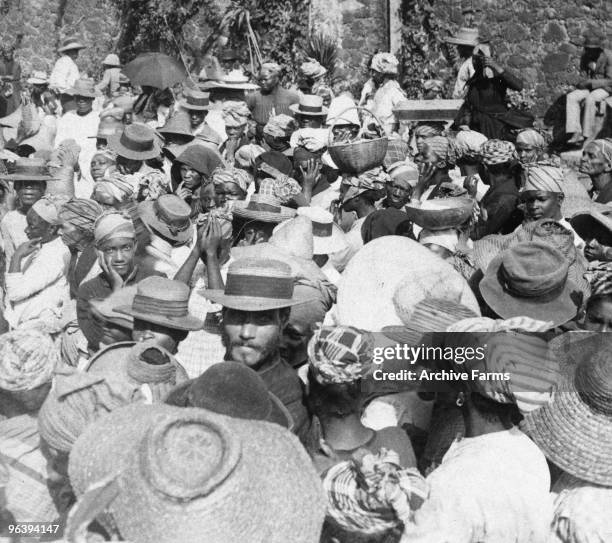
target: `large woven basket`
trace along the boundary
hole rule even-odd
[[[420,207],[408,205],[404,209],[413,222],[425,229],[433,231],[458,227],[468,221],[472,215],[473,205],[473,199],[462,197],[450,197],[431,200],[427,200],[422,203]]]
[[[345,143],[333,143],[333,128],[338,119],[342,119],[342,115],[351,109],[364,110],[378,123],[381,133],[384,134],[384,130],[381,123],[369,109],[357,106],[346,109],[340,114],[336,118],[330,127],[330,134],[328,150],[333,161],[341,172],[358,175],[368,170],[378,167],[382,165],[387,151],[388,143],[388,138],[385,136],[369,140],[363,140]],[[362,127],[359,133],[358,137],[362,137],[366,127]]]

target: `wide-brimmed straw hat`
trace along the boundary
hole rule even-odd
[[[188,306],[190,291],[189,287],[183,283],[162,277],[152,276],[141,280],[137,286],[137,291],[131,306],[120,306],[113,308],[116,312],[129,315],[136,319],[173,329],[190,331],[203,329],[203,321],[189,313]]]
[[[70,50],[84,49],[86,47],[75,37],[69,37],[63,40],[62,45],[58,48],[58,52],[64,52]]]
[[[297,115],[308,116],[315,116],[320,117],[327,116],[328,110],[327,108],[323,106],[323,97],[316,95],[302,95],[298,104],[293,104],[288,107]]]
[[[178,386],[169,394],[166,403],[180,407],[196,407],[206,409],[213,412],[232,417],[251,420],[261,420],[276,423],[288,429],[292,429],[293,423],[291,415],[279,399],[267,389],[266,385],[258,373],[241,363],[228,361],[215,364],[202,373],[199,377],[189,380]]]
[[[65,93],[74,96],[80,96],[90,98],[97,98],[100,94],[96,90],[94,85],[94,81],[89,79],[79,79],[74,83],[73,87],[67,90]]]
[[[569,263],[562,253],[547,243],[541,242],[522,242],[502,252],[491,261],[479,286],[481,294],[489,307],[504,319],[521,316],[528,316],[538,320],[553,322],[555,326],[566,323],[576,315],[578,307],[572,298],[573,293],[578,291],[578,287],[568,279]]]
[[[161,153],[161,149],[153,130],[147,126],[139,123],[134,123],[126,126],[122,132],[108,136],[108,144],[110,149],[118,155],[128,159],[144,161],[158,157]]]
[[[106,56],[102,62],[103,65],[105,65],[113,67],[120,67],[121,65],[120,59],[119,59],[118,55],[114,54],[115,53],[111,53]]]
[[[292,218],[296,215],[296,211],[280,204],[279,200],[273,197],[259,194],[253,194],[248,202],[239,200],[234,203],[233,214],[237,217],[264,222],[279,223]]]
[[[340,227],[333,222],[333,216],[330,212],[318,207],[300,207],[297,211],[298,215],[308,217],[312,222],[313,244],[313,255],[328,255],[345,249],[347,245],[344,234]]]
[[[588,240],[595,239],[604,246],[612,246],[612,210],[607,206],[608,210],[601,212],[594,209],[592,210],[575,214],[570,220],[571,226],[582,239]]]
[[[204,297],[229,308],[246,311],[263,311],[293,306],[308,301],[297,299],[294,295],[294,278],[291,272],[291,268],[288,264],[276,260],[256,258],[244,258],[232,262],[229,267],[224,290],[210,289],[199,291]]]
[[[32,84],[39,85],[48,84],[49,81],[48,76],[45,71],[34,71],[31,75],[27,80],[27,84]]]
[[[178,102],[178,105],[183,108],[189,110],[206,111],[210,110],[209,93],[203,92],[197,90],[187,89],[184,93],[184,98]]]
[[[138,204],[138,212],[143,222],[148,230],[153,230],[165,237],[180,243],[185,243],[190,240],[193,234],[192,224],[190,220],[191,208],[187,203],[175,194],[165,194],[154,200],[148,200]]]
[[[92,307],[93,311],[103,318],[106,322],[128,329],[133,329],[133,318],[123,313],[119,313],[114,309],[119,306],[131,306],[136,293],[137,288],[134,284],[120,288],[104,299],[93,299],[88,302]]]
[[[112,518],[111,522],[125,539],[139,543],[147,541],[193,543],[201,542],[232,543],[243,541],[274,543],[311,543],[318,540],[325,513],[325,499],[318,475],[300,441],[285,428],[267,422],[235,419],[197,408],[182,408],[165,405],[133,405],[118,409],[89,426],[76,442],[70,454],[69,475],[77,496],[95,493],[97,483],[106,481],[107,485],[97,485],[104,489],[113,488],[95,500]]]
[[[9,172],[5,174],[0,174],[0,179],[3,179],[15,181],[51,181],[55,179],[50,173],[45,160],[36,158],[20,158],[13,163],[9,162],[8,167]]]
[[[475,46],[480,42],[479,31],[475,28],[471,28],[463,27],[458,30],[456,34],[445,39],[446,42],[452,44],[456,45]]]
[[[253,83],[249,82],[249,78],[239,70],[232,70],[225,76],[219,79],[207,81],[199,84],[199,86],[202,90],[219,89],[242,90],[255,90],[259,89],[259,86]]]
[[[593,340],[601,342],[597,351],[592,356],[582,357],[575,370],[568,375],[557,388],[550,403],[529,414],[523,422],[522,428],[535,442],[552,462],[568,473],[582,480],[598,485],[612,487],[612,407],[612,334],[601,334]]]

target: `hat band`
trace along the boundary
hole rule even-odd
[[[298,112],[319,113],[323,114],[322,113],[322,106],[309,106],[300,104],[298,108]]]
[[[153,139],[140,140],[142,141],[132,139],[123,131],[120,138],[120,144],[130,151],[141,152],[149,151],[153,149],[154,145]]]
[[[164,301],[149,297],[138,293],[133,300],[132,309],[134,312],[143,313],[148,313],[162,316],[179,317],[183,317],[188,315],[188,300],[174,301]]]
[[[9,175],[30,176],[48,176],[50,175],[47,169],[43,167],[33,166],[18,166],[15,170],[9,173]]]
[[[269,204],[261,202],[250,200],[246,208],[251,211],[268,212],[276,213],[280,214],[281,210],[281,207],[277,205]]]
[[[499,277],[500,283],[506,292],[524,298],[545,298],[541,301],[549,301],[555,299],[563,290],[565,286],[567,275],[559,282],[555,282],[554,284],[537,288],[524,288],[519,284],[510,276],[502,263],[499,269]]]
[[[182,218],[176,219],[169,216],[163,209],[156,200],[154,205],[154,209],[156,217],[160,221],[169,229],[172,235],[176,235],[180,232],[187,230],[191,224],[189,218]]]
[[[200,99],[189,96],[186,97],[186,102],[188,105],[199,106],[208,106],[209,104],[209,100],[207,99]]]
[[[321,223],[312,221],[313,235],[317,237],[332,237],[332,223]]]
[[[233,274],[228,274],[224,294],[227,296],[241,296],[276,299],[291,299],[293,295],[293,277],[268,277]]]

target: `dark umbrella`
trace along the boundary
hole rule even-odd
[[[134,85],[154,87],[160,89],[164,89],[169,88],[185,80],[188,76],[185,68],[181,62],[167,55],[160,53],[145,53],[140,55],[123,67],[122,71],[130,80]]]

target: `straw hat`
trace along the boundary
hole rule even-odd
[[[118,306],[131,306],[136,293],[137,288],[134,284],[120,288],[109,296],[103,299],[93,299],[88,302],[95,312],[106,321],[112,324],[128,329],[133,329],[133,318],[124,314],[116,312],[115,309]]]
[[[120,67],[121,65],[118,55],[111,53],[106,56],[102,62],[103,65],[114,67]]]
[[[328,109],[323,106],[323,98],[317,95],[302,95],[298,104],[291,104],[289,107],[294,114],[305,116],[314,116],[319,117],[328,115]]]
[[[347,245],[344,234],[340,227],[333,222],[333,215],[329,212],[319,207],[299,207],[297,211],[298,216],[304,216],[309,218],[312,222],[312,230],[314,246],[313,245],[313,255],[328,255],[345,249]]]
[[[101,118],[98,126],[98,130],[95,136],[90,136],[87,138],[106,139],[112,135],[119,134],[124,130],[124,124],[111,115],[108,115]],[[122,113],[124,111],[119,109]]]
[[[264,222],[279,223],[292,218],[296,215],[296,210],[281,205],[278,199],[270,196],[266,196],[256,193],[251,196],[248,202],[239,200],[234,202],[233,214],[237,217]]]
[[[183,200],[174,194],[165,194],[160,196],[157,200],[148,200],[138,204],[138,212],[143,222],[149,231],[153,230],[159,233],[165,237],[180,243],[185,243],[190,240],[193,234],[192,224],[190,220],[191,207]]]
[[[402,326],[410,320],[416,304],[427,297],[435,297],[454,301],[479,314],[478,303],[464,278],[448,263],[417,242],[402,236],[383,236],[372,241],[364,246],[351,260],[344,271],[338,288],[337,307],[337,323],[377,332],[386,326]]]
[[[74,83],[73,87],[67,90],[65,93],[74,96],[80,96],[90,98],[96,98],[100,94],[96,91],[93,80],[87,79],[79,79]]]
[[[228,361],[215,364],[210,367],[195,379],[189,380],[178,386],[169,394],[166,403],[180,407],[199,407],[220,414],[241,419],[256,420],[261,420],[275,423],[291,430],[293,423],[292,417],[285,407],[275,395],[268,391],[267,386],[257,372],[241,363]]]
[[[108,144],[110,149],[118,155],[128,159],[144,161],[158,157],[161,151],[153,130],[144,124],[134,123],[125,127],[121,133],[108,136]]]
[[[489,307],[503,318],[527,316],[544,321],[553,321],[555,326],[566,323],[576,315],[578,309],[571,296],[579,288],[568,277],[569,263],[562,253],[547,243],[541,242],[522,242],[502,252],[491,261],[479,286],[481,294]]]
[[[203,90],[218,89],[243,90],[255,90],[260,89],[258,85],[249,82],[249,78],[240,70],[232,70],[226,75],[218,79],[200,83],[199,87]]]
[[[114,307],[114,311],[131,316],[136,319],[173,329],[190,331],[203,329],[203,321],[190,314],[188,308],[188,304],[190,291],[188,286],[178,281],[174,281],[163,277],[151,276],[140,281],[137,286],[137,291],[132,304]]]
[[[577,213],[569,220],[572,227],[580,237],[586,240],[595,239],[605,246],[612,246],[612,210],[607,206],[608,210],[601,212],[594,209],[589,211]]]
[[[479,33],[478,29],[474,28],[469,28],[463,27],[458,30],[456,34],[445,39],[446,42],[452,44],[456,45],[477,46],[480,40],[479,37]]]
[[[184,93],[184,98],[178,102],[178,105],[183,108],[189,110],[202,111],[206,111],[210,110],[209,93],[202,92],[198,90],[186,89]]]
[[[113,478],[115,492],[105,492],[115,497],[97,502],[109,513],[122,538],[138,543],[150,542],[163,543],[194,543],[198,542],[233,543],[240,541],[275,543],[312,543],[318,540],[325,513],[325,500],[319,478],[308,455],[295,436],[278,425],[265,422],[234,419],[196,408],[181,408],[164,405],[132,405],[117,410],[93,424],[79,438],[70,455],[69,476],[77,495],[81,495],[95,484]]]
[[[246,311],[264,311],[292,306],[307,301],[297,299],[294,295],[294,279],[289,265],[281,261],[258,258],[244,258],[232,262],[229,267],[224,291],[211,289],[199,291],[204,297],[229,308]]]
[[[529,414],[523,422],[523,429],[535,442],[549,459],[566,472],[580,479],[597,485],[612,486],[612,458],[609,453],[612,448],[612,365],[612,337],[608,334],[601,334],[599,349],[590,357],[583,357],[574,372],[570,373],[555,390],[553,400],[547,405]]]
[[[43,159],[33,158],[19,158],[14,163],[8,162],[9,172],[5,174],[0,174],[0,179],[16,181],[51,181],[56,179],[50,174],[45,161]]]
[[[290,254],[310,261],[313,257],[313,251],[314,243],[312,222],[307,217],[299,215],[276,226],[270,239],[269,243],[286,251]]]
[[[31,77],[27,79],[27,83],[30,84],[41,85],[50,83],[46,72],[42,71],[34,71],[31,76]]]
[[[185,111],[179,110],[167,120],[164,126],[158,129],[158,133],[165,135],[165,134],[187,136],[193,139],[194,136],[192,132],[188,115]]]
[[[70,50],[76,50],[83,49],[86,47],[75,37],[68,37],[63,41],[61,45],[58,49],[58,52],[64,52]]]

